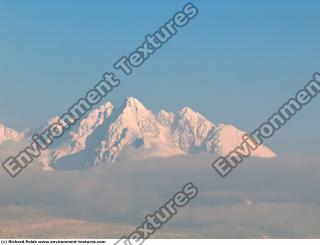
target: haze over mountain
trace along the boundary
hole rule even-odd
[[[156,114],[149,110],[136,98],[130,97],[117,109],[109,102],[92,111],[70,130],[47,151],[41,155],[40,160],[44,168],[49,169],[59,168],[66,169],[77,169],[92,165],[121,160],[135,160],[159,157],[166,157],[204,152],[225,155],[236,147],[240,145],[244,132],[232,125],[216,124],[211,122],[198,112],[194,112],[191,108],[185,107],[176,114],[162,110]],[[19,133],[0,125],[0,143],[10,140],[28,140],[33,133],[40,133],[59,118],[55,117],[40,127]],[[268,158],[276,155],[265,146],[260,146],[252,155],[256,157]]]

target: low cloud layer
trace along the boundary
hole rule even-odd
[[[142,223],[144,216],[155,211],[181,189],[184,184],[191,181],[199,187],[199,196],[194,200],[167,224],[159,237],[206,237],[210,238],[223,237],[320,237],[320,198],[318,194],[320,178],[320,162],[316,157],[302,156],[287,156],[267,160],[250,158],[225,178],[221,178],[210,165],[214,159],[208,155],[193,155],[171,158],[121,162],[92,167],[91,169],[79,171],[63,171],[43,172],[37,164],[33,163],[17,178],[12,179],[2,170],[0,174],[0,230],[4,231],[5,226],[11,224],[24,225],[26,221],[34,225],[48,224],[59,219],[66,223],[73,221],[82,221],[72,229],[66,230],[68,237],[89,236],[84,227],[90,225],[92,233],[102,237],[118,236],[110,227],[123,227],[123,232],[131,232],[131,228]],[[50,237],[50,228],[31,236]],[[20,229],[16,236],[23,235],[24,229]],[[0,236],[7,234],[0,232]],[[42,224],[39,220],[45,220]]]

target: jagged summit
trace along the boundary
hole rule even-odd
[[[139,112],[137,111],[143,111],[147,110],[143,104],[137,99],[133,97],[127,97],[120,107],[119,109],[123,111],[127,109],[128,110]]]
[[[113,108],[113,105],[109,102],[104,103],[106,104],[102,104],[98,110],[101,112],[108,110],[111,108]]]
[[[8,140],[12,140],[17,141],[19,140],[23,137],[23,133],[20,133],[18,132],[13,129],[7,127],[2,124],[0,124],[0,144]]]
[[[188,107],[183,108],[175,114],[164,110],[154,113],[148,109],[137,99],[129,96],[119,108],[114,107],[109,101],[98,108],[92,111],[84,118],[48,151],[49,156],[42,163],[46,169],[51,168],[79,168],[94,164],[99,164],[109,162],[115,162],[121,159],[144,159],[154,157],[166,157],[178,155],[204,152],[213,153],[217,153],[221,155],[227,154],[229,150],[241,143],[241,136],[245,133],[232,125],[214,124],[201,114]],[[276,155],[264,145],[253,154],[258,157],[271,157]],[[7,134],[3,134],[13,138],[18,134],[7,129]],[[0,125],[0,143],[1,141],[1,127]],[[47,123],[58,118],[54,118]]]
[[[145,108],[143,104],[137,99],[133,97],[127,97],[125,103],[127,106],[137,108]]]
[[[166,110],[160,110],[160,111],[156,116],[157,119],[159,123],[163,126],[171,128],[172,126],[173,120],[174,122],[175,117],[174,113],[165,111]]]
[[[194,112],[191,108],[187,107],[182,108],[179,112],[179,115],[183,116],[184,114],[193,115],[191,114],[196,114],[196,112]]]

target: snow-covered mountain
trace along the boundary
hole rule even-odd
[[[146,108],[140,101],[130,96],[119,108],[116,108],[109,102],[92,111],[83,119],[78,124],[47,151],[45,157],[42,161],[43,166],[47,168],[82,168],[88,165],[105,163],[106,162],[115,162],[121,159],[143,159],[155,157],[167,157],[185,154],[206,152],[221,155],[227,154],[241,143],[241,138],[244,132],[231,125],[217,124],[212,123],[202,115],[187,107],[183,108],[176,114],[162,110],[158,113],[154,113]],[[252,154],[257,157],[274,157],[275,155],[271,150],[264,146],[261,146]],[[49,125],[57,118],[52,118],[45,125]],[[42,126],[38,128],[38,130],[46,126]]]
[[[20,133],[10,128],[5,127],[4,125],[0,124],[0,144],[8,140],[18,141],[22,139],[23,137],[23,133]]]

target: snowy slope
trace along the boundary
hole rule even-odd
[[[225,156],[226,155],[240,145],[242,141],[242,136],[246,133],[242,131],[231,125],[221,125],[221,129],[218,138],[219,145],[218,150],[218,154],[221,155]],[[254,156],[258,157],[267,158],[275,157],[276,155],[275,153],[270,150],[270,149],[263,145],[261,145],[254,151],[253,151],[251,155]]]

